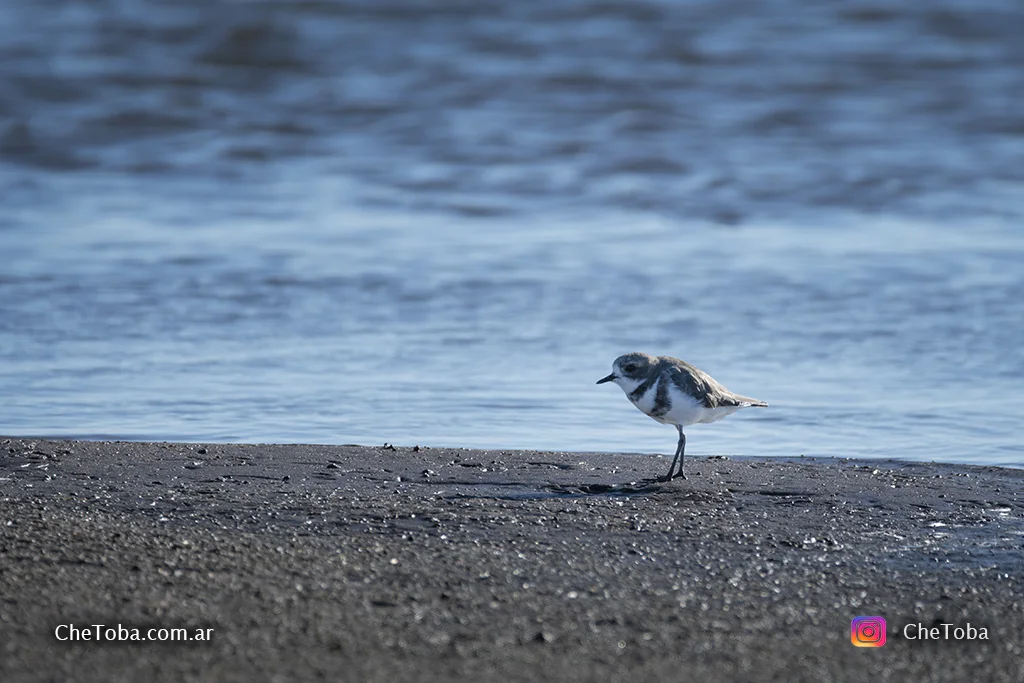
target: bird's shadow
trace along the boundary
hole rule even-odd
[[[614,496],[618,495],[627,496],[658,492],[669,482],[662,478],[653,478],[620,484],[593,484],[569,485],[558,484],[545,487],[546,490],[562,495],[605,495]]]

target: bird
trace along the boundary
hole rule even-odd
[[[745,407],[768,407],[766,402],[731,392],[705,372],[686,362],[670,356],[653,356],[640,352],[623,354],[614,360],[611,374],[597,381],[597,384],[615,382],[638,409],[659,423],[675,425],[679,435],[676,451],[668,473],[660,481],[670,481],[676,477],[686,478],[683,472],[683,464],[686,441],[684,427],[692,424],[715,422]],[[677,461],[679,465],[678,472],[674,473]]]

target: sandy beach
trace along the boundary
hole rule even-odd
[[[0,681],[244,681],[257,680],[444,681],[967,681],[1024,680],[1023,471],[990,467],[834,459],[686,459],[688,479],[656,483],[668,460],[638,455],[474,450],[384,446],[248,445],[62,441],[0,438]],[[71,641],[57,636],[98,624],[105,628],[205,630],[209,640],[182,642]],[[852,647],[849,620],[862,615],[883,616],[888,623],[884,648]],[[923,631],[949,623],[950,639],[922,639]],[[968,625],[988,638],[954,639],[952,633]]]

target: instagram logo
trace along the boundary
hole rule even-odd
[[[879,616],[864,616],[853,618],[851,624],[851,643],[857,647],[883,647],[886,642],[886,620]]]

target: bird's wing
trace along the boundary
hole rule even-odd
[[[671,365],[670,374],[673,382],[680,390],[697,398],[706,408],[746,406],[768,407],[765,402],[731,392],[705,372],[683,361]]]
[[[733,400],[733,395],[708,374],[685,362],[680,361],[671,366],[669,373],[673,383],[683,392],[695,397],[709,408],[738,405],[740,402]]]

